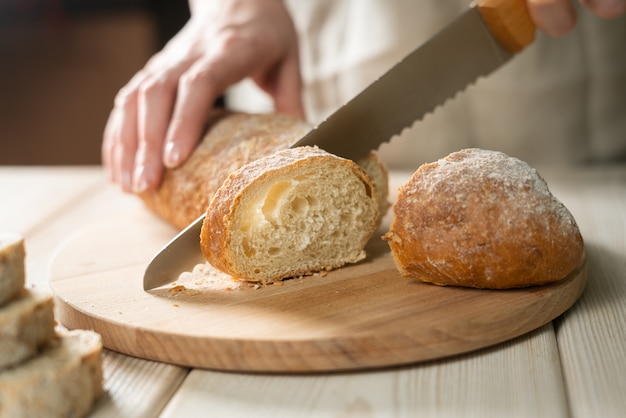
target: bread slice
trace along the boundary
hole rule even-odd
[[[365,257],[364,247],[376,228],[379,216],[377,192],[371,180],[357,164],[314,147],[301,147],[281,151],[248,164],[231,174],[214,196],[207,211],[201,234],[201,246],[205,257],[214,267],[233,276],[250,281],[267,283],[290,277],[309,274],[322,270],[328,270],[361,260]]]
[[[49,345],[40,355],[17,367],[0,372],[0,417],[82,417],[87,415],[94,402],[103,391],[101,355],[102,345],[100,335],[90,331],[78,330],[65,332],[51,341]]]
[[[23,287],[25,282],[25,256],[24,241],[22,237],[18,235],[9,233],[2,233],[0,236],[0,306],[2,306],[15,297]]]
[[[7,305],[0,308],[0,370],[14,366],[36,355],[39,349],[49,341],[55,334],[54,328],[53,299],[49,294],[33,290],[24,289],[17,298]]]
[[[394,218],[389,232],[385,235],[397,265],[403,275],[436,284],[499,289],[521,287],[544,284],[560,280],[575,270],[583,259],[584,249],[583,240],[574,218],[564,205],[553,196],[543,178],[525,162],[499,152],[477,149],[468,149],[453,153],[439,161],[421,166],[401,189],[394,207]]]

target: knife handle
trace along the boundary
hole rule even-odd
[[[525,0],[481,0],[477,6],[483,20],[490,30],[492,34],[509,52],[514,53],[519,52],[534,41],[536,29],[528,11]]]

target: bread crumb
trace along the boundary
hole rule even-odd
[[[182,292],[186,289],[184,285],[174,285],[172,288],[168,289],[168,293],[178,293]]]
[[[177,280],[168,291],[174,298],[179,295],[192,296],[201,294],[205,291],[232,291],[242,289],[243,282],[214,268],[208,263],[202,263],[194,266],[192,270],[180,274]]]

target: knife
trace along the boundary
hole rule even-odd
[[[525,0],[484,0],[479,3],[475,3],[438,33],[407,56],[363,91],[297,142],[292,147],[315,145],[333,154],[354,160],[358,160],[411,125],[477,80],[499,68],[516,54],[534,41],[535,27],[528,13]],[[190,270],[195,264],[204,262],[199,243],[204,214],[177,235],[152,259],[144,274],[144,290],[149,290],[175,281],[182,272]]]

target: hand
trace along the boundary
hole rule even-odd
[[[182,30],[133,77],[116,96],[113,109],[106,124],[102,147],[103,164],[113,182],[120,184],[124,191],[137,193],[156,188],[160,181],[164,167],[176,167],[186,159],[200,138],[213,103],[231,85],[249,76],[273,98],[277,111],[304,117],[300,96],[301,80],[298,56],[297,36],[291,20],[281,0],[229,0],[211,1],[199,0],[191,4],[192,17]]]
[[[536,26],[549,35],[556,37],[565,35],[573,29],[576,23],[576,15],[572,0],[527,0],[529,12]],[[580,0],[590,11],[600,17],[609,19],[619,16],[626,11],[626,0]]]

